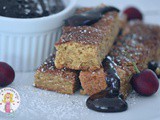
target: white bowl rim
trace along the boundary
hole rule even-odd
[[[52,15],[37,18],[14,18],[10,17],[0,16],[0,22],[2,19],[2,21],[6,20],[4,21],[11,22],[16,22],[14,21],[20,22],[24,22],[22,23],[27,22],[38,22],[42,20],[43,20],[43,21],[47,19],[48,20],[49,19],[53,19],[57,17],[65,15],[68,11],[72,10],[72,8],[76,6],[77,0],[70,0],[70,2],[68,6],[63,10],[55,14],[50,14]]]
[[[0,16],[0,34],[4,33],[7,34],[19,33],[22,34],[31,33],[33,34],[43,32],[53,31],[53,30],[58,28],[62,26],[64,22],[65,19],[71,15],[72,15],[76,7],[77,0],[69,0],[69,3],[65,9],[60,12],[59,13],[47,16],[38,18],[29,18],[25,19],[5,17]]]

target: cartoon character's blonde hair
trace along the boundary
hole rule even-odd
[[[4,98],[3,102],[6,103],[7,94],[8,95],[10,95],[10,103],[11,103],[15,102],[13,100],[13,94],[11,93],[7,93],[4,95]]]

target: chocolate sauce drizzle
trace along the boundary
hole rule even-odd
[[[88,108],[99,112],[121,112],[127,110],[128,106],[124,99],[123,95],[122,95],[119,93],[120,89],[120,77],[119,77],[115,68],[116,64],[112,60],[110,56],[107,56],[102,63],[105,71],[107,75],[106,80],[108,87],[104,90],[98,93],[91,96],[87,99],[86,104]]]
[[[155,61],[153,60],[148,63],[148,68],[155,72],[158,78],[160,78],[160,74],[156,72],[158,68],[159,69],[160,69],[160,65]]]
[[[108,56],[103,60],[102,64],[103,64],[104,71],[105,71],[107,75],[106,80],[107,85],[108,85],[107,89],[112,93],[116,93],[119,94],[120,86],[120,78],[117,73],[116,68],[115,70],[116,62],[115,64],[113,60],[112,62],[112,58],[109,56]]]
[[[85,25],[89,26],[97,22],[102,18],[103,14],[107,13],[108,12],[114,11],[118,12],[120,11],[116,8],[111,6],[104,6],[106,7],[102,7],[98,8],[88,11],[78,14],[75,14],[67,19],[66,21],[65,19],[65,26],[85,26]]]

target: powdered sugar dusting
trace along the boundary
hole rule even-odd
[[[64,42],[74,41],[79,42],[85,44],[97,44],[101,42],[101,40],[103,40],[106,35],[107,34],[99,29],[89,26],[79,26],[77,27],[64,27],[63,30],[63,34],[60,39],[60,41],[56,44],[66,43]]]
[[[113,120],[121,118],[120,119],[127,120],[129,115],[136,115],[138,110],[138,112],[140,112],[144,113],[143,109],[147,109],[149,110],[147,106],[150,104],[149,108],[153,111],[152,107],[153,105],[150,99],[159,101],[159,92],[155,95],[151,97],[147,98],[143,98],[139,99],[140,97],[135,92],[131,93],[127,99],[128,106],[129,108],[126,112],[118,113],[101,113],[93,111],[87,108],[85,103],[88,97],[89,96],[80,95],[79,92],[78,92],[73,95],[65,95],[49,91],[38,89],[36,88],[32,85],[34,80],[33,75],[34,77],[34,73],[16,73],[16,78],[15,80],[9,87],[16,89],[20,95],[21,99],[21,103],[19,108],[18,109],[18,110],[11,114],[5,114],[0,112],[0,120],[40,120],[38,119],[47,120],[100,120],[107,120],[105,119]],[[138,108],[135,106],[141,106]],[[154,113],[156,112],[158,111],[154,111]],[[126,115],[126,119],[124,118]]]
[[[87,111],[91,111],[86,107],[85,102],[88,96],[85,96],[79,95],[79,92],[74,95],[72,95],[60,94],[55,92],[43,90],[36,88],[32,85],[33,83],[33,78],[31,79],[29,79],[26,77],[25,81],[24,78],[19,78],[19,81],[16,81],[16,84],[12,84],[12,88],[14,88],[19,92],[21,99],[21,104],[19,108],[14,114],[15,118],[13,116],[2,115],[2,119],[4,117],[5,119],[4,120],[13,118],[14,119],[23,119],[25,116],[25,119],[30,120],[37,118],[40,118],[46,120],[53,120],[51,119],[58,120],[78,120],[84,115],[86,116],[88,112]],[[84,112],[82,111],[86,111],[86,114]],[[23,75],[24,74],[20,75],[23,76]]]
[[[75,77],[76,75],[76,71],[74,70],[69,70],[65,68],[59,69],[58,70],[55,66],[55,54],[50,54],[50,55],[43,64],[39,67],[38,71],[39,73],[39,71],[43,73],[43,72],[47,72],[55,74],[59,74],[59,76],[67,77],[65,78],[67,79],[71,79]],[[68,76],[68,74],[64,72],[75,73],[74,75],[72,74]]]
[[[23,102],[21,108],[25,108],[26,109],[21,109],[21,112],[28,113],[35,111],[34,114],[34,116],[41,117],[45,117],[48,119],[46,120],[53,119],[59,120],[63,119],[68,120],[75,118],[75,120],[79,119],[80,115],[85,108],[86,110],[85,103],[85,99],[84,95],[82,100],[81,98],[76,96],[59,94],[54,92],[47,91],[33,88],[31,87],[26,86],[24,87],[25,91],[25,94],[22,94],[21,96],[24,101]],[[27,106],[23,103],[28,103]],[[22,88],[21,91],[22,93]],[[37,97],[32,97],[35,96]],[[32,98],[34,99],[31,99]],[[42,114],[39,114],[40,113]]]
[[[130,105],[128,106],[132,106],[136,104],[136,100],[139,95],[134,91],[132,91],[132,93],[128,96],[126,102]]]

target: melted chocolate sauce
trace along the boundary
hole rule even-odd
[[[158,63],[154,61],[150,61],[148,64],[148,68],[154,71],[157,69],[158,65]]]
[[[62,1],[60,0],[46,0],[48,1],[42,0],[0,0],[0,15],[2,16],[16,18],[35,18],[39,17],[48,16],[48,15],[57,13],[63,10],[65,7]]]
[[[123,30],[121,27],[119,30],[118,36],[122,36]]]
[[[65,25],[68,26],[82,26],[89,25],[89,26],[97,22],[102,18],[103,14],[107,13],[108,12],[114,11],[119,12],[119,10],[117,8],[109,6],[107,6],[105,7],[98,8],[88,11],[84,12],[80,14],[76,14],[72,16],[65,21]]]
[[[107,90],[104,90],[99,93],[95,94],[91,96],[87,99],[86,104],[88,108],[99,112],[121,112],[127,110],[128,106],[127,104],[121,95],[116,94],[108,92]]]
[[[87,107],[90,109],[101,112],[121,112],[127,110],[128,106],[124,99],[123,94],[122,96],[119,92],[120,88],[120,77],[119,77],[115,68],[116,64],[112,61],[111,57],[107,56],[102,63],[105,71],[107,75],[106,80],[108,87],[104,90],[99,93],[93,95],[88,98],[86,102]]]
[[[158,78],[160,78],[160,74],[157,74],[156,70],[159,68],[160,68],[159,64],[155,61],[153,61],[153,60],[148,63],[148,68],[155,72]]]
[[[104,71],[105,71],[107,75],[106,80],[108,87],[106,88],[110,90],[110,92],[115,93],[119,93],[120,87],[120,77],[119,77],[115,68],[116,64],[112,60],[110,56],[108,56],[103,60],[102,64],[103,64]]]

